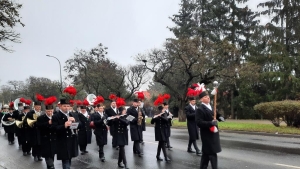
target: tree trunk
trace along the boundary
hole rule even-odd
[[[235,118],[234,109],[233,110],[234,106],[233,99],[233,94],[234,94],[232,89],[230,93],[231,95],[231,107],[230,105],[231,111],[231,119],[234,119]]]
[[[185,122],[186,120],[186,115],[184,111],[185,105],[185,101],[181,101],[180,104],[179,108],[180,106],[178,113],[178,121],[181,122]]]

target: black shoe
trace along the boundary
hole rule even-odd
[[[81,155],[85,155],[86,153],[82,151],[81,154]]]
[[[120,168],[124,168],[123,164],[122,166],[121,163],[118,163],[118,167]]]
[[[27,152],[27,155],[31,155],[31,152]]]
[[[134,154],[140,154],[136,151],[133,151]]]
[[[157,161],[163,161],[163,159],[161,157],[157,156],[156,157]]]
[[[187,152],[191,153],[195,153],[196,152],[191,149],[187,149]]]
[[[10,143],[9,141],[9,145],[12,145],[11,141]]]
[[[42,161],[44,160],[40,157],[38,157],[38,161]]]
[[[141,157],[143,156],[143,153],[139,153],[138,156]]]
[[[100,158],[102,162],[105,162],[105,157],[101,157],[103,158]]]
[[[11,144],[15,144],[14,140],[13,142],[12,140]]]
[[[142,151],[141,153],[140,151],[139,155],[143,155]]]
[[[144,145],[144,141],[139,142],[143,145]]]
[[[37,156],[35,156],[34,159],[35,162],[39,161],[38,160]]]
[[[196,150],[196,155],[202,155],[202,153],[199,149],[197,152]]]
[[[85,150],[84,153],[88,153],[89,152]]]
[[[25,152],[23,152],[23,156],[27,156],[27,153]]]
[[[167,157],[166,156],[165,161],[169,163],[170,162],[172,161]]]
[[[170,151],[172,151],[172,149],[170,148],[167,149]]]
[[[174,147],[170,146],[167,146],[168,149],[169,147],[169,149]]]
[[[116,150],[119,150],[119,146],[118,147],[117,145]]]

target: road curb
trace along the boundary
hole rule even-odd
[[[278,137],[293,138],[300,138],[300,135],[286,134],[279,134],[281,133],[277,134],[273,133],[257,132],[242,131],[230,130],[220,130],[221,132],[232,133],[243,134],[256,135],[269,136]]]

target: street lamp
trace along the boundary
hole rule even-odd
[[[60,69],[60,84],[61,82],[60,88],[61,93],[62,91],[62,79],[61,68],[61,64],[58,58],[54,56],[48,55],[45,56],[50,57],[51,57],[56,59],[59,63]]]

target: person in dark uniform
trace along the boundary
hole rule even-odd
[[[47,169],[54,169],[54,157],[56,153],[56,133],[55,128],[53,128],[52,122],[52,118],[54,109],[52,104],[56,101],[56,99],[54,96],[55,99],[51,99],[51,97],[45,100],[45,103],[46,113],[38,117],[37,120],[36,124],[40,131],[41,140],[41,147],[40,145],[41,151],[41,156],[45,158],[46,166],[47,164]]]
[[[34,161],[42,161],[41,154],[41,150],[40,135],[40,131],[36,124],[36,122],[34,122],[32,126],[29,126],[28,131],[30,134],[30,144],[32,148],[32,154],[34,158]],[[41,111],[41,102],[37,101],[35,102],[34,103],[34,109],[30,111],[27,115],[27,119],[33,120],[37,121],[37,118],[42,114]]]
[[[76,129],[70,129],[71,124],[74,123],[78,123],[78,128],[80,128],[80,122],[76,115],[74,113],[70,113],[69,110],[69,100],[67,99],[61,99],[60,102],[60,111],[53,115],[52,118],[52,123],[53,127],[56,131],[57,137],[57,160],[62,160],[62,168],[65,169],[70,169],[71,163],[71,159],[78,156],[78,139],[76,131]]]
[[[166,148],[165,145],[168,139],[167,133],[168,121],[167,115],[162,105],[158,106],[158,112],[151,120],[151,124],[154,124],[155,122],[155,128],[154,126],[155,132],[155,141],[158,141],[157,153],[156,157],[157,161],[161,161],[163,160],[160,156],[161,151],[163,151],[163,154],[166,162],[170,162],[171,161],[167,156]]]
[[[143,132],[146,131],[146,109],[145,111],[143,100],[139,99],[139,103],[138,106],[143,118],[142,119],[141,128],[142,126],[142,138],[140,142],[142,144],[144,144],[143,137]]]
[[[170,151],[171,149],[172,148],[173,148],[170,144],[171,128],[172,124],[173,115],[169,110],[169,106],[167,102],[164,102],[163,105],[164,105],[164,109],[166,113],[168,119],[167,128],[167,136],[166,149],[167,147]]]
[[[78,141],[80,150],[82,155],[83,155],[89,152],[86,150],[87,144],[91,144],[92,131],[90,127],[91,117],[90,113],[88,113],[85,105],[82,105],[81,107],[80,105],[81,111],[82,112],[78,113],[78,117],[82,125],[80,129],[78,129]]]
[[[14,109],[8,106],[9,105],[4,105],[3,107],[5,112],[6,112],[6,108],[8,112],[5,114],[4,114],[3,118],[3,122],[4,122],[8,125],[3,124],[5,129],[6,129],[6,132],[8,136],[8,140],[9,144],[10,145],[14,144],[14,140],[15,126],[14,122],[17,115],[14,115],[13,110]]]
[[[120,107],[118,108],[119,112],[119,116],[118,114],[114,119],[108,121],[110,122],[112,126],[113,124],[115,128],[113,135],[114,139],[114,144],[118,146],[119,146],[119,152],[118,163],[118,167],[128,169],[127,164],[127,162],[125,152],[125,145],[128,145],[128,131],[127,126],[128,126],[130,122],[126,119],[127,115],[126,114],[126,110],[124,107]],[[123,162],[124,165],[120,164]]]
[[[110,106],[110,107],[105,110],[105,114],[106,114],[108,118],[113,118],[118,115],[118,110],[116,106],[116,101],[114,100],[112,100]],[[112,137],[112,143],[114,142],[113,134],[111,133],[114,133],[114,126],[109,126],[110,128],[110,134]],[[116,148],[117,146],[113,144],[112,145],[113,148]]]
[[[13,117],[17,120],[22,120],[18,117],[23,114],[23,110],[24,108],[23,103],[18,103],[18,110],[14,110],[13,113],[15,117]],[[22,149],[22,141],[21,136],[22,138],[21,134],[22,127],[21,125],[21,128],[20,128],[15,125],[15,133],[17,137],[18,141],[19,149]]]
[[[8,108],[10,107],[7,105],[3,105],[1,109],[0,118],[0,124],[2,122],[3,118],[9,111]],[[5,133],[5,135],[8,135],[8,131],[6,130],[8,130],[7,126],[3,123],[1,124],[4,129]]]
[[[99,147],[99,157],[103,163],[104,161],[105,163],[104,149],[104,145],[108,144],[107,143],[107,125],[106,127],[107,116],[104,112],[104,108],[103,106],[99,104],[95,110],[96,112],[92,114],[92,121],[94,122],[94,126],[95,126],[94,132],[96,139],[97,144]]]
[[[220,140],[219,136],[219,132],[211,131],[211,128],[215,128],[214,127],[218,128],[217,122],[213,117],[213,110],[211,106],[210,105],[210,99],[209,95],[207,91],[203,91],[199,96],[200,101],[202,102],[201,106],[197,109],[196,116],[196,123],[197,125],[200,129],[201,138],[202,142],[202,151],[203,153],[201,159],[200,165],[200,169],[207,169],[209,161],[211,162],[212,169],[217,169],[218,167],[217,157],[217,153],[221,152]],[[224,121],[224,118],[219,114],[217,114],[217,119],[220,121]]]
[[[140,146],[140,142],[142,139],[142,126],[138,124],[139,115],[138,111],[138,99],[134,99],[131,107],[127,109],[127,115],[131,115],[131,116],[135,117],[130,123],[130,129],[131,139],[134,143],[133,146],[133,150],[134,154],[138,154],[140,158],[144,154],[141,151]]]
[[[22,112],[22,114],[19,114],[18,119],[19,121],[23,121],[22,127],[20,128],[19,135],[22,146],[23,156],[31,155],[31,151],[30,136],[30,127],[28,125],[27,120],[27,116],[30,110],[30,107],[28,106],[24,106],[24,108]]]
[[[187,121],[187,125],[189,136],[189,141],[188,145],[187,152],[191,153],[195,153],[195,150],[194,152],[191,147],[192,143],[195,149],[197,155],[201,155],[201,152],[198,147],[197,144],[196,140],[200,139],[199,138],[199,129],[197,126],[195,119],[196,111],[197,107],[196,105],[196,101],[194,97],[189,97],[189,105],[185,107],[184,112],[185,110]]]

